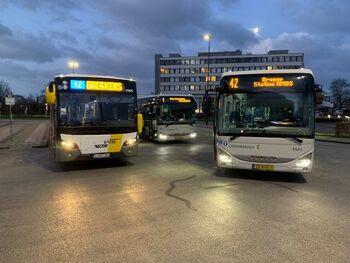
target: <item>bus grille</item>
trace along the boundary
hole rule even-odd
[[[272,156],[251,156],[235,155],[234,157],[240,160],[251,162],[264,163],[284,163],[294,160],[291,158],[280,158]]]

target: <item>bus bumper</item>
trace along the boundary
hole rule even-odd
[[[217,149],[217,163],[219,167],[237,169],[265,171],[287,172],[302,173],[308,173],[312,171],[313,161],[313,153],[311,152],[295,160],[289,162],[283,163],[258,163],[243,161],[238,159],[224,151]]]
[[[70,149],[66,149],[62,147],[58,146],[56,147],[55,152],[55,160],[58,162],[67,162],[79,160],[85,160],[100,159],[113,158],[132,157],[137,156],[138,152],[138,144],[134,144],[136,145],[128,146],[124,145],[121,150],[120,152],[112,152],[110,153],[108,152],[92,154],[82,154],[80,150],[78,148]]]

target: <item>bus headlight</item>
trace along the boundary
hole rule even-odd
[[[137,141],[137,139],[135,138],[131,138],[133,139],[128,139],[125,143],[126,146],[130,146],[134,145]]]
[[[164,134],[159,134],[159,138],[160,140],[164,140],[168,139],[168,136]]]
[[[197,136],[196,132],[194,132],[190,134],[190,138],[195,138]]]
[[[225,165],[231,165],[232,163],[232,157],[227,153],[219,149],[218,150],[217,155],[218,153],[218,159],[219,163],[221,163]]]
[[[74,142],[66,140],[62,140],[60,144],[61,144],[62,147],[66,150],[71,150],[77,148],[77,146]]]
[[[311,165],[312,155],[313,154],[309,154],[297,160],[296,165],[297,167],[302,168],[309,167]]]

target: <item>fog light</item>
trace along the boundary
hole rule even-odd
[[[296,165],[297,167],[302,168],[309,167],[311,164],[312,154],[310,154],[297,160]]]
[[[229,164],[232,162],[232,158],[226,154],[219,154],[219,158],[220,162],[224,163]]]
[[[218,150],[218,159],[219,163],[226,165],[231,165],[232,163],[232,157],[227,153],[219,149]]]
[[[195,131],[194,133],[192,133],[190,134],[190,138],[195,138],[197,135]]]
[[[63,140],[62,142],[61,140],[61,145],[64,149],[69,150],[74,149],[76,147],[75,143],[71,141]]]
[[[137,140],[136,138],[131,138],[133,139],[128,139],[125,144],[128,146],[131,146],[135,144]]]
[[[159,134],[159,138],[160,140],[164,140],[168,139],[168,136],[163,134]]]

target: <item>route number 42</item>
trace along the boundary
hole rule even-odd
[[[232,89],[237,89],[238,87],[239,79],[237,78],[231,78],[230,82],[229,83],[229,87]]]

